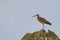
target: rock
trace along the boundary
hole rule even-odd
[[[49,30],[48,31],[47,33],[43,28],[42,30],[34,32],[35,33],[27,33],[24,37],[23,36],[21,40],[60,40],[57,35],[53,32]]]

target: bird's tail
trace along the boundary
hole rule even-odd
[[[51,25],[53,24],[49,23],[47,24]]]

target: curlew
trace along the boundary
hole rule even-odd
[[[51,23],[42,17],[38,16],[40,15],[38,14],[34,15],[33,17],[37,16],[37,20],[43,25],[43,30],[44,28],[44,24],[52,25],[51,24]]]

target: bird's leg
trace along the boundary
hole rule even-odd
[[[43,30],[44,28],[44,23],[43,25]]]

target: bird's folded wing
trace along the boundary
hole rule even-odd
[[[43,18],[39,19],[46,24],[52,25],[51,24],[51,23],[45,19]]]

